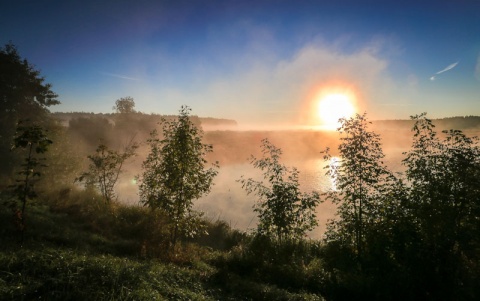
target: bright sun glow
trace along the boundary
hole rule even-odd
[[[338,125],[338,120],[341,118],[346,118],[350,117],[354,114],[355,110],[351,100],[347,94],[336,93],[334,94],[328,94],[320,98],[318,105],[318,115],[324,125],[330,127],[334,127]]]

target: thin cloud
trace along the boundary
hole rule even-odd
[[[101,74],[107,76],[118,78],[122,79],[135,81],[139,81],[139,79],[123,75],[111,73],[105,72],[98,72]]]
[[[343,85],[357,89],[358,105],[360,110],[379,111],[372,104],[389,95],[393,85],[389,78],[387,71],[388,62],[378,56],[369,46],[355,52],[346,54],[331,46],[320,43],[312,43],[300,48],[288,58],[269,61],[256,56],[232,75],[219,78],[213,78],[200,89],[190,93],[177,89],[157,93],[152,102],[159,98],[168,100],[173,104],[184,103],[188,104],[194,100],[202,101],[202,105],[198,110],[194,108],[199,115],[210,114],[232,118],[242,123],[259,124],[267,122],[271,124],[304,123],[314,122],[314,117],[311,108],[314,94],[323,87]],[[265,112],[269,112],[269,116],[265,119]]]
[[[448,66],[440,71],[436,72],[431,78],[430,76],[430,80],[433,81],[437,78],[435,77],[440,74],[450,70],[454,68],[458,65],[459,62],[454,62],[456,63],[453,63]]]

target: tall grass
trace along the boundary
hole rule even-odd
[[[12,212],[8,207],[0,205],[0,300],[30,300],[34,299],[59,300],[323,300],[317,293],[317,272],[322,263],[317,259],[318,246],[312,242],[290,242],[279,245],[275,242],[254,237],[230,228],[224,221],[205,221],[209,234],[183,241],[174,252],[167,252],[168,235],[166,228],[167,219],[161,213],[142,207],[117,204],[106,205],[94,191],[67,188],[42,194],[45,198],[31,202],[28,214],[24,245],[20,246],[12,219]]]
[[[210,275],[212,269],[192,267],[188,269],[169,264],[163,264],[157,261],[141,261],[105,255],[80,254],[72,250],[62,250],[48,248],[39,250],[20,250],[14,253],[0,253],[1,280],[0,285],[0,300],[30,300],[35,299],[58,300],[214,300],[205,284],[205,278]]]
[[[261,283],[268,286],[291,293],[295,292],[305,297],[309,295],[321,299],[318,295],[323,289],[322,285],[323,275],[323,264],[320,255],[321,251],[321,247],[318,242],[307,240],[285,240],[281,242],[269,238],[269,237],[258,235],[252,237],[242,246],[238,247],[218,258],[216,263],[219,268],[219,275],[218,279],[221,283],[224,279],[238,279],[236,278],[248,279],[252,282]],[[228,287],[230,280],[226,280],[222,284]],[[305,291],[309,294],[304,295]]]

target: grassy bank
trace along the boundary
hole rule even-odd
[[[5,194],[0,211],[0,300],[250,300],[323,300],[318,295],[307,290],[308,284],[299,282],[305,271],[311,270],[310,285],[313,278],[312,266],[300,266],[296,271],[291,269],[296,262],[277,265],[244,249],[246,244],[251,243],[251,238],[247,235],[231,229],[223,221],[208,221],[210,235],[183,242],[173,251],[167,253],[165,245],[166,237],[163,231],[164,217],[143,207],[116,204],[104,205],[94,192],[65,190],[49,193],[46,199],[29,204],[26,217],[25,241],[20,245],[20,231],[16,228],[11,210],[7,205]],[[281,275],[291,275],[287,279]],[[258,260],[267,262],[262,265]],[[298,276],[297,282],[292,278]]]

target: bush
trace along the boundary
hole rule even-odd
[[[222,273],[230,273],[259,282],[263,282],[285,290],[300,292],[306,290],[312,293],[319,293],[321,288],[320,284],[323,279],[323,263],[320,257],[321,251],[321,247],[318,242],[303,240],[284,240],[281,242],[272,239],[266,236],[258,235],[249,238],[246,243],[235,248],[225,256],[220,258],[216,263]]]
[[[214,222],[206,222],[206,233],[194,238],[189,240],[191,242],[197,243],[197,244],[208,247],[214,250],[223,251],[230,251],[235,247],[240,245],[246,240],[247,236],[245,233],[235,229],[233,229],[224,221],[218,220]]]

